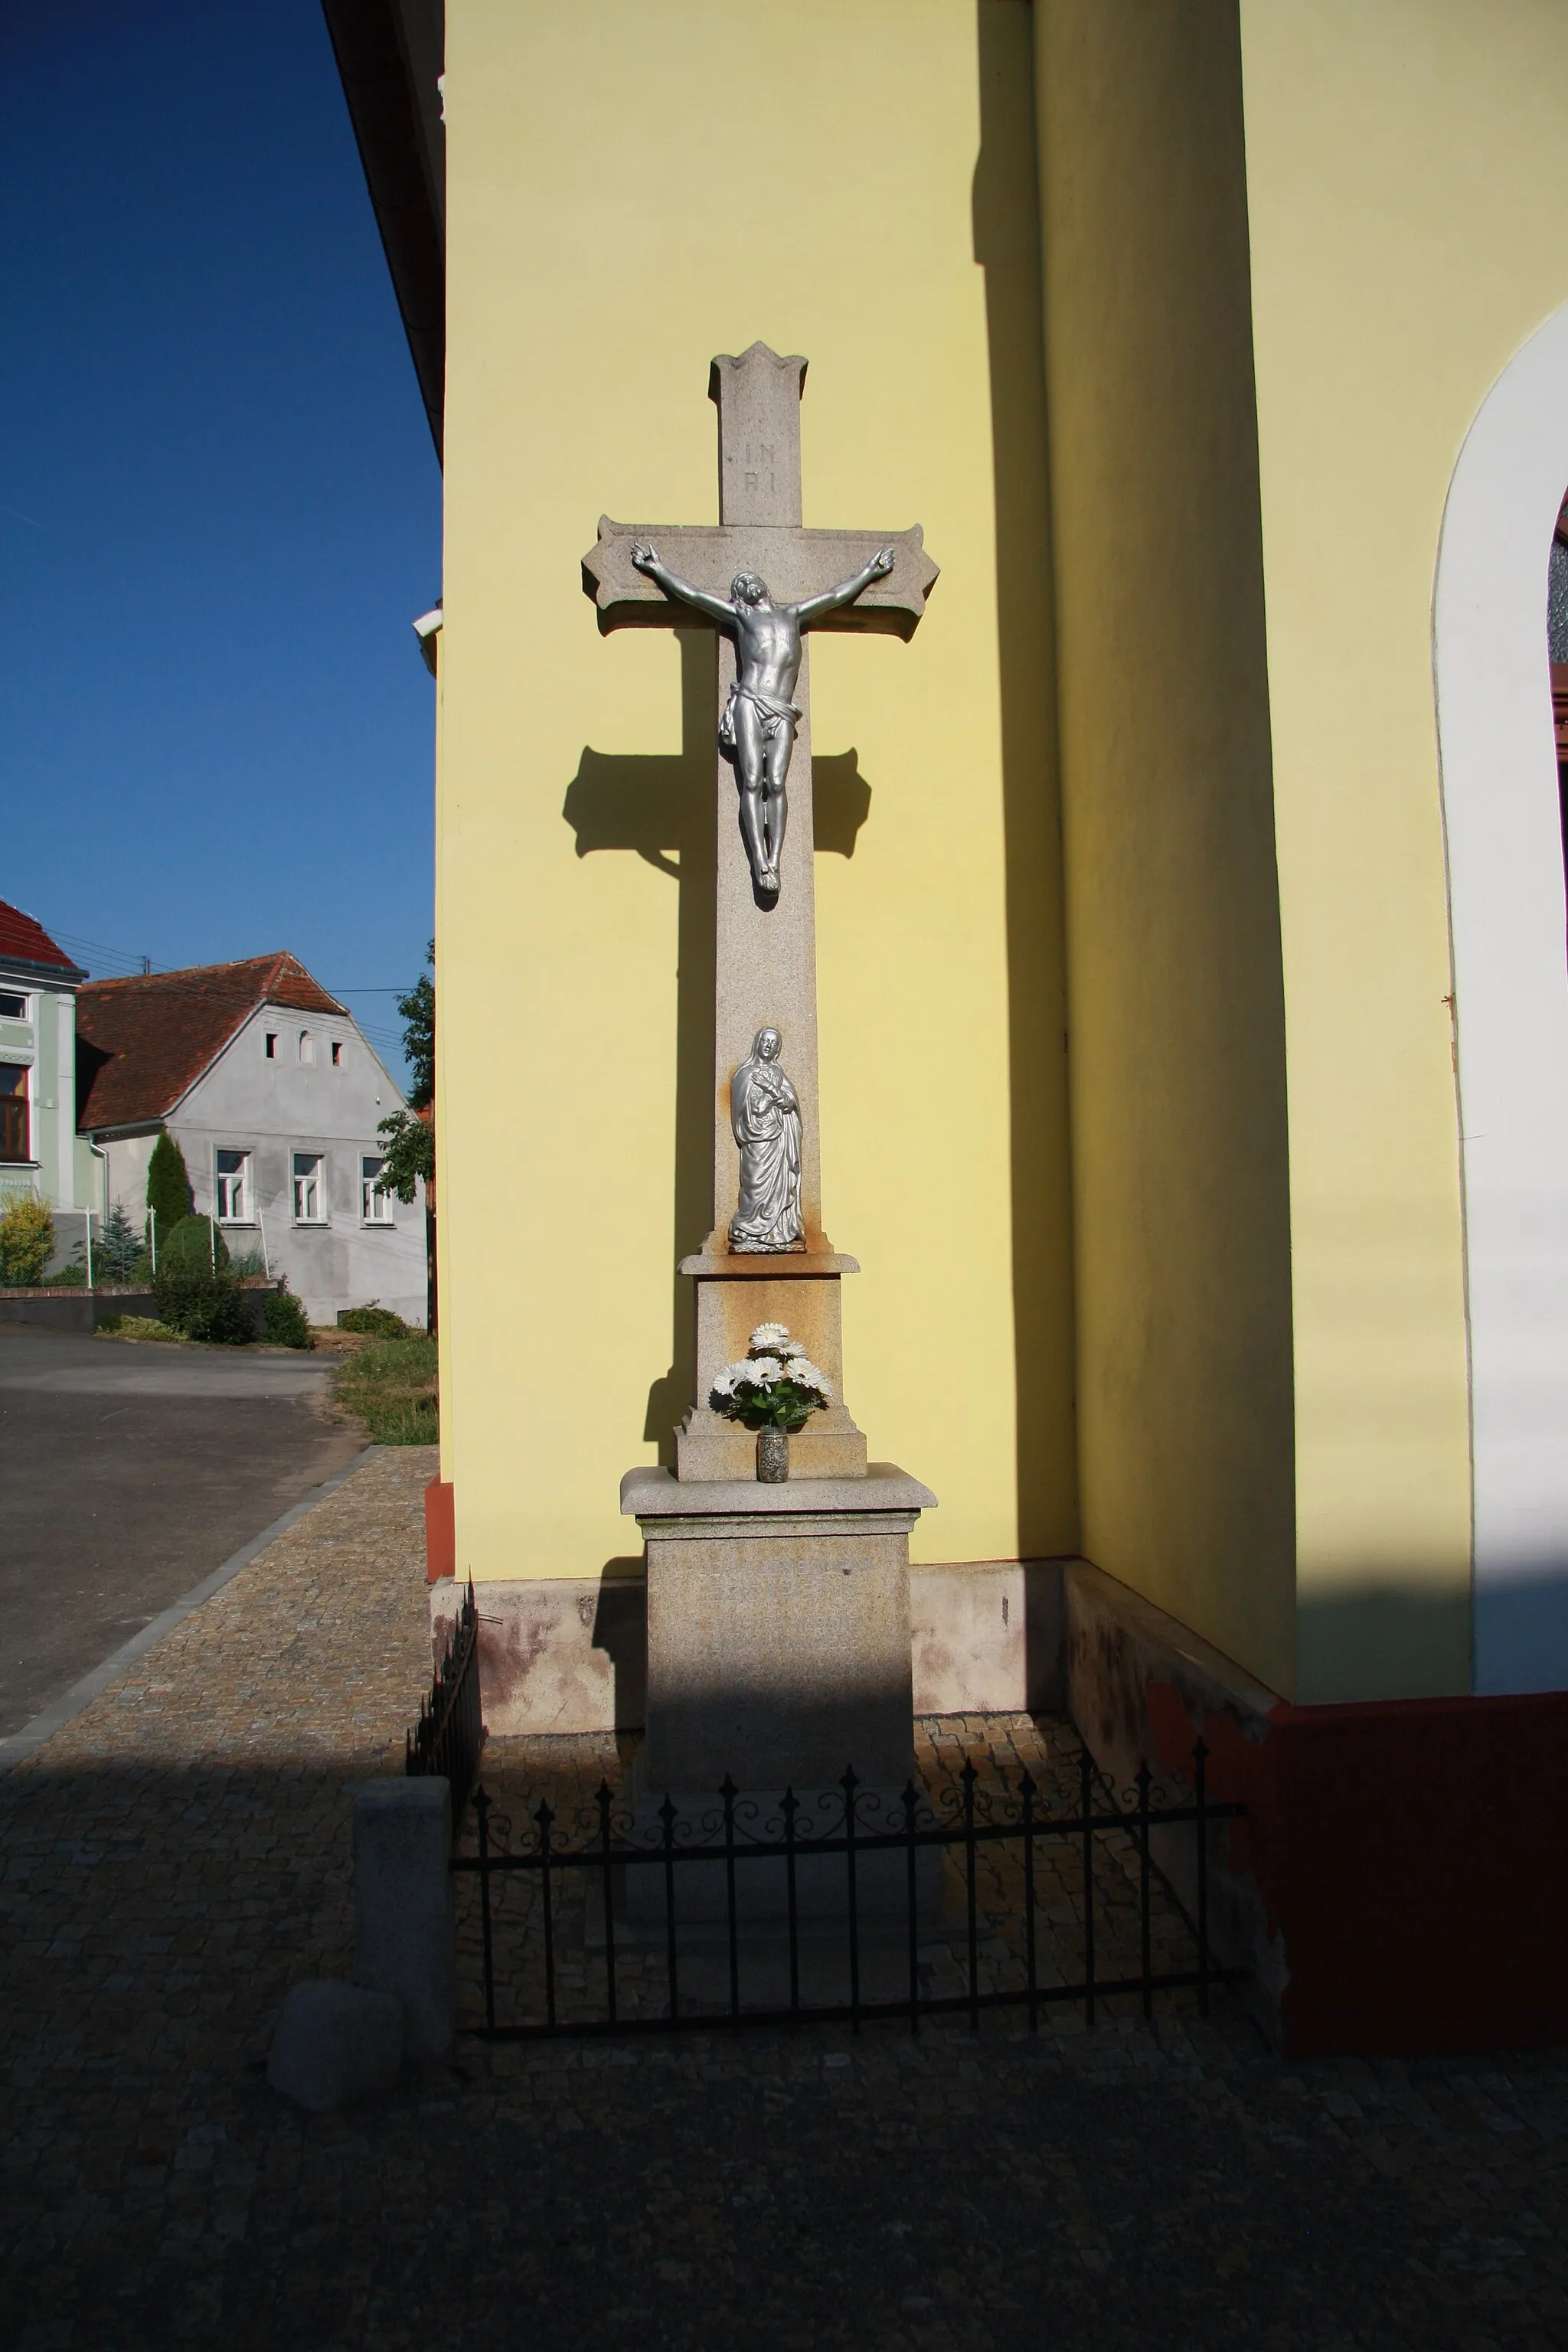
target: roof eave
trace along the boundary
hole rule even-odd
[[[141,1118],[98,1124],[89,1122],[79,1125],[75,1132],[89,1139],[111,1141],[132,1139],[161,1132],[164,1124],[164,1116],[150,1116]]]
[[[75,987],[87,980],[89,975],[85,969],[70,964],[63,965],[0,953],[0,976],[14,974],[32,980],[47,981],[63,988]]]
[[[444,51],[444,0],[322,0],[323,12],[438,460],[442,457],[445,356],[445,147],[439,93],[435,86]]]

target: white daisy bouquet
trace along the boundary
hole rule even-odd
[[[800,1432],[813,1410],[825,1409],[833,1398],[832,1385],[810,1360],[805,1348],[780,1323],[763,1323],[751,1333],[747,1360],[725,1367],[713,1382],[710,1400],[712,1410],[753,1430],[775,1428],[790,1433]]]

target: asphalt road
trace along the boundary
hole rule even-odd
[[[331,1367],[303,1355],[171,1347],[0,1327],[0,1738],[12,1733],[365,1446],[358,1423],[335,1422],[327,1407]]]

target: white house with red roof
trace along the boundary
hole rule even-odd
[[[0,1211],[17,1195],[37,1197],[58,1213],[96,1205],[94,1158],[89,1141],[77,1134],[75,992],[87,977],[32,916],[0,900]]]
[[[197,1213],[216,1216],[234,1256],[255,1258],[258,1271],[284,1272],[314,1322],[331,1322],[342,1307],[374,1301],[424,1326],[427,1301],[426,1222],[423,1197],[406,1205],[375,1188],[384,1165],[378,1124],[404,1105],[402,1093],[345,1007],[325,992],[294,957],[284,951],[237,962],[86,983],[76,991],[78,1126],[106,1163],[98,1209],[120,1202],[139,1228],[145,1219],[148,1163],[159,1132],[166,1129],[182,1149]]]

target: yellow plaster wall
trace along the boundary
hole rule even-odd
[[[1568,77],[1568,11],[1549,0],[1244,0],[1241,10],[1262,500],[1288,1037],[1297,1385],[1300,1696],[1396,1696],[1468,1686],[1469,1504],[1461,1224],[1440,803],[1430,652],[1431,595],[1445,497],[1465,434],[1489,389],[1519,345],[1568,297],[1568,163],[1559,120]]]
[[[637,833],[638,792],[709,793],[710,744],[682,741],[681,656],[663,632],[599,638],[577,572],[602,509],[626,520],[707,521],[716,515],[715,413],[704,396],[710,355],[763,340],[811,360],[803,415],[805,522],[924,527],[944,574],[915,641],[821,638],[812,659],[817,755],[856,751],[872,801],[851,858],[818,856],[825,1219],[866,1270],[846,1286],[847,1396],[878,1455],[900,1460],[942,1497],[918,1538],[923,1559],[993,1558],[1071,1548],[1074,1534],[1068,1253],[1057,899],[1027,10],[1008,0],[793,0],[788,14],[696,0],[447,0],[448,355],[438,912],[444,1471],[456,1484],[458,1570],[481,1578],[590,1575],[637,1542],[616,1506],[620,1472],[654,1456],[672,1355],[671,1263],[696,1242],[675,1212],[678,882],[662,868],[680,845]],[[998,644],[996,496],[1004,465],[1008,514],[1039,520],[1014,558],[1012,617]],[[765,96],[787,68],[788,107]]]
[[[1284,1693],[1294,1682],[1291,1355],[1283,1028],[1249,330],[1239,60],[1234,7],[1205,0],[1152,6],[1143,0],[1041,0],[1036,18],[1068,920],[1083,1538],[1086,1553]]]

